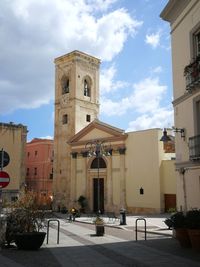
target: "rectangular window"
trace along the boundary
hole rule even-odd
[[[62,122],[63,124],[67,124],[68,122],[68,115],[66,113],[64,116],[63,114]]]
[[[200,101],[197,101],[196,104],[196,116],[197,130],[197,135],[200,135]]]
[[[196,56],[200,56],[200,31],[196,34],[195,35],[195,52]]]
[[[91,121],[91,116],[90,115],[86,115],[86,121],[89,122]]]
[[[27,155],[28,158],[30,156],[30,152],[28,152]]]
[[[37,156],[37,151],[35,151],[35,156]]]
[[[26,176],[29,176],[29,168],[27,168]]]
[[[194,98],[193,101],[193,114],[194,130],[194,134],[195,136],[200,135],[200,96],[198,96]]]
[[[34,175],[37,175],[37,168],[34,168]]]

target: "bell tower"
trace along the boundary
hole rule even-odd
[[[55,108],[54,131],[54,180],[53,184],[54,198],[54,203],[55,207],[66,206],[70,201],[71,160],[70,147],[68,144],[69,139],[95,119],[98,117],[99,111],[99,72],[100,60],[94,57],[79,51],[73,51],[54,60],[55,66]]]

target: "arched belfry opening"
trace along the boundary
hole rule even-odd
[[[105,195],[104,189],[105,185],[105,181],[104,176],[105,178],[105,172],[101,169],[106,169],[107,167],[105,160],[104,161],[103,157],[97,157],[91,162],[90,169],[93,170],[92,186],[93,196],[93,212],[98,213],[99,211],[102,213],[104,213],[104,193]]]
[[[62,94],[65,94],[69,93],[70,88],[68,87],[70,87],[69,78],[68,77],[64,75],[61,80]]]
[[[92,81],[91,79],[88,75],[84,77],[83,82],[83,88],[84,90],[83,89],[84,95],[84,96],[91,97],[91,91]]]

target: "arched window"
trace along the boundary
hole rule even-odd
[[[89,98],[90,94],[90,87],[88,82],[85,78],[84,80],[84,96],[88,96]]]
[[[69,77],[68,79],[65,75],[62,79],[61,83],[62,87],[62,94],[70,93],[69,92]]]
[[[91,164],[91,169],[97,169],[99,164],[99,168],[106,168],[106,163],[102,157],[98,158],[100,159],[96,158],[94,159]],[[99,163],[98,165],[98,161],[99,159]]]

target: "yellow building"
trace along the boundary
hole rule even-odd
[[[5,123],[0,123],[0,149],[2,152],[2,148],[8,155],[10,160],[7,166],[3,167],[3,171],[5,171],[10,177],[10,182],[8,186],[2,189],[2,199],[4,200],[13,201],[18,197],[20,190],[24,188],[25,184],[25,150],[27,134],[27,127],[21,124]]]
[[[159,213],[176,206],[176,186],[174,164],[174,156],[173,145],[163,146],[163,143],[159,141],[162,135],[162,129],[155,129],[126,133],[122,130],[102,122],[98,120],[99,106],[99,70],[100,60],[96,58],[79,51],[74,51],[55,60],[56,74],[55,103],[55,124],[54,147],[54,177],[53,181],[54,203],[54,209],[64,206],[70,208],[77,205],[77,199],[82,195],[86,197],[88,202],[88,209],[95,212],[99,211],[104,212],[119,212],[122,207],[130,212],[145,213]]]
[[[179,209],[187,210],[193,208],[200,208],[200,124],[200,42],[200,0],[170,0],[164,9],[161,14],[161,18],[169,22],[171,27],[172,60],[173,68],[173,77],[174,99],[173,103],[174,107],[175,127],[176,136],[175,140],[176,154],[177,186],[177,205]]]

